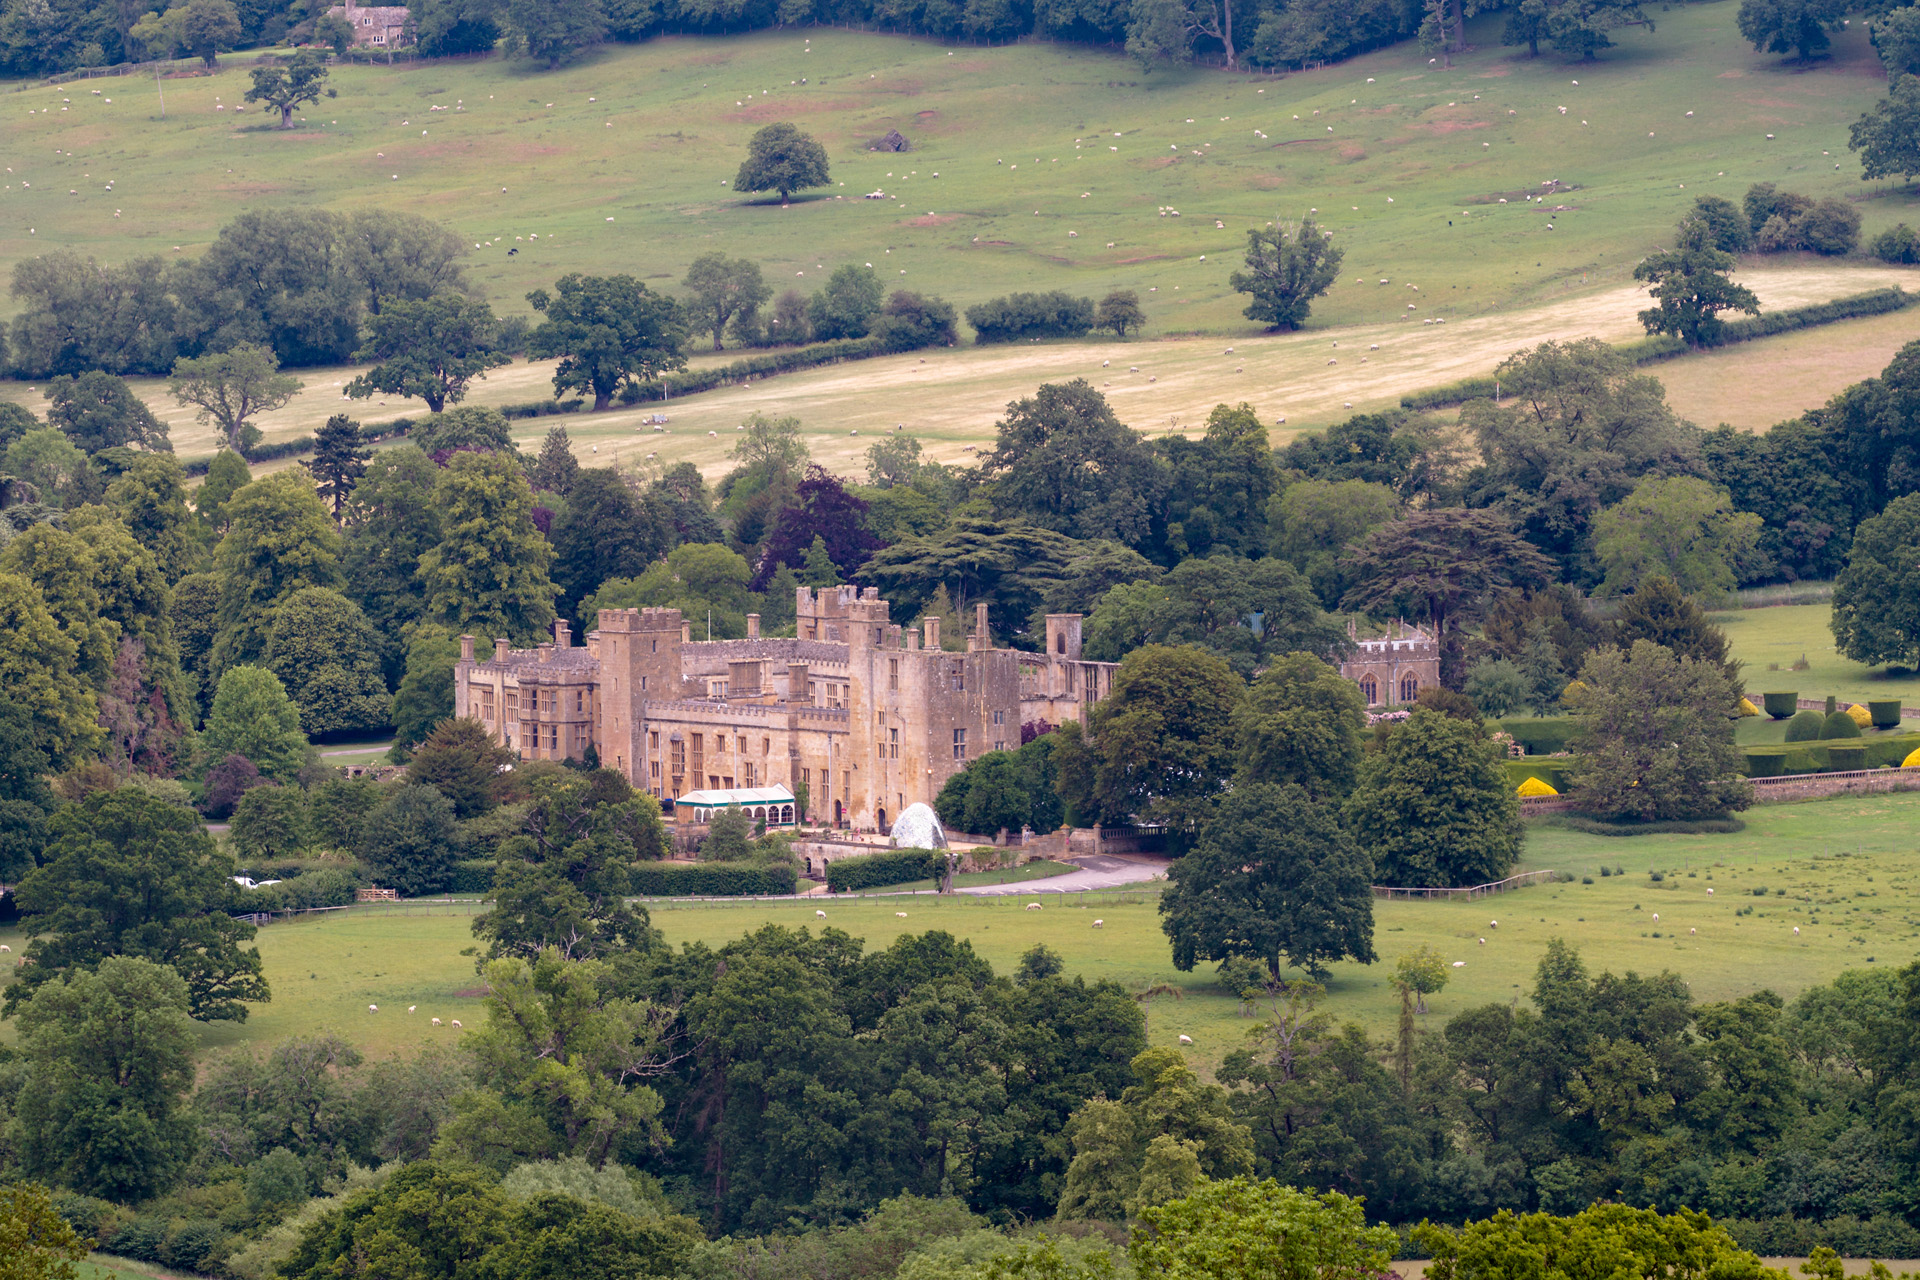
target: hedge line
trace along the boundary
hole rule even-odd
[[[895,851],[835,860],[827,866],[827,880],[830,891],[836,893],[937,878],[941,860],[934,851],[913,849]]]
[[[1803,1257],[1823,1245],[1848,1258],[1902,1258],[1920,1256],[1920,1232],[1900,1217],[1884,1214],[1868,1219],[1851,1216],[1838,1216],[1821,1221],[1783,1217],[1760,1219],[1723,1218],[1716,1220],[1742,1248],[1770,1257],[1788,1256]]]
[[[1753,777],[1773,777],[1833,770],[1868,769],[1898,767],[1907,755],[1920,748],[1920,732],[1861,739],[1836,739],[1785,744],[1754,745],[1742,748],[1747,775]]]
[[[460,860],[454,864],[453,876],[445,892],[465,896],[484,896],[491,893],[496,862],[490,859]]]
[[[304,435],[293,440],[258,445],[244,452],[243,457],[250,462],[262,462],[311,452],[315,446],[315,438],[311,435]],[[407,434],[414,423],[414,419],[403,417],[380,423],[362,424],[359,429],[363,443],[371,444],[388,438]],[[183,472],[189,476],[205,476],[210,466],[211,458],[194,460],[183,463]]]
[[[796,892],[798,876],[794,866],[733,862],[703,863],[648,863],[636,865],[632,872],[633,893],[641,896],[662,897],[789,895]]]
[[[859,359],[892,353],[873,337],[828,342],[750,357],[715,368],[672,374],[658,381],[628,386],[620,396],[622,403],[629,404],[666,399],[708,390],[751,377],[761,377],[824,365],[847,359]]]
[[[1724,322],[1718,347],[1844,320],[1886,314],[1920,304],[1920,292],[1908,293],[1895,286],[1829,301]],[[1421,410],[1451,407],[1475,399],[1493,398],[1497,392],[1495,378],[1478,376],[1402,396],[1400,403],[1404,409]],[[1687,353],[1692,348],[1673,335],[1653,335],[1615,347],[1636,364],[1653,363]]]
[[[1575,764],[1573,759],[1565,757],[1546,758],[1529,757],[1505,761],[1505,768],[1509,784],[1516,788],[1530,778],[1535,778],[1550,785],[1563,794],[1571,787],[1570,776]]]

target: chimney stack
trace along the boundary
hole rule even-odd
[[[988,605],[984,601],[975,604],[975,625],[974,632],[978,640],[978,648],[985,649],[991,647],[991,638],[988,619]]]
[[[681,639],[683,644],[691,643],[691,621],[683,618],[682,625],[682,635]]]
[[[940,617],[936,615],[926,618],[923,623],[924,631],[924,648],[937,651],[941,648],[940,623]]]
[[[761,615],[757,613],[748,613],[746,617],[747,631],[747,639],[756,640],[760,638],[760,629]]]
[[[461,645],[461,661],[470,663],[474,661],[475,653],[475,638],[471,635],[462,635],[460,639]]]
[[[789,703],[808,704],[811,700],[808,695],[808,685],[810,669],[806,662],[790,662],[788,666],[789,688],[787,699]]]
[[[505,663],[509,653],[509,640],[505,638],[495,638],[494,643],[494,651],[493,660],[497,663]]]
[[[554,637],[554,647],[558,650],[563,650],[571,647],[570,624],[566,619],[556,619],[553,625]]]

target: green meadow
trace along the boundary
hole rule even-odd
[[[608,47],[557,73],[502,60],[336,70],[337,91],[290,133],[237,106],[248,80],[237,55],[215,76],[162,81],[110,78],[0,93],[13,146],[0,200],[0,267],[58,246],[106,258],[197,253],[235,212],[260,206],[399,207],[447,221],[472,244],[469,272],[503,313],[526,312],[522,295],[568,271],[626,271],[671,290],[693,256],[716,249],[761,260],[772,284],[810,290],[839,264],[870,261],[889,284],[941,294],[962,307],[1012,289],[1139,290],[1152,321],[1145,339],[922,353],[730,387],[666,407],[673,425],[656,434],[637,421],[660,406],[569,420],[570,434],[604,461],[722,464],[727,433],[751,410],[800,415],[822,462],[850,467],[874,432],[905,425],[948,461],[986,440],[1004,404],[1048,379],[1094,378],[1132,425],[1156,432],[1193,429],[1216,402],[1247,400],[1292,431],[1394,403],[1405,391],[1487,371],[1513,349],[1549,337],[1633,337],[1643,299],[1630,271],[1700,193],[1736,198],[1755,180],[1859,200],[1867,233],[1918,214],[1914,191],[1859,182],[1845,129],[1885,88],[1861,28],[1842,35],[1833,58],[1805,70],[1753,52],[1734,29],[1734,0],[1663,10],[1655,31],[1628,30],[1597,64],[1573,66],[1498,46],[1497,18],[1475,27],[1476,49],[1443,70],[1403,45],[1329,68],[1281,77],[1141,68],[1112,51],[1036,43],[989,49],[819,28]],[[1825,399],[1913,328],[1901,315],[1753,346],[1797,344],[1788,384],[1757,381],[1730,351],[1663,365],[1689,418],[1761,427]],[[1260,336],[1227,284],[1250,228],[1312,215],[1335,232],[1348,260],[1306,334]],[[748,136],[770,120],[795,120],[828,146],[837,184],[786,206],[729,190]],[[1791,256],[1748,264],[1741,274],[1773,308],[1915,279],[1913,270]],[[310,430],[333,411],[350,370],[307,370],[308,394],[263,423],[271,440]],[[546,367],[519,363],[481,384],[476,403],[510,403],[549,395]],[[140,390],[167,412],[183,456],[205,456],[213,440],[147,382]],[[366,421],[418,410],[394,399],[351,406]],[[915,143],[904,155],[866,149],[891,127]],[[39,407],[38,389],[14,383],[0,393]]]
[[[1333,966],[1327,1007],[1383,1038],[1394,1031],[1399,1004],[1386,979],[1398,957],[1427,944],[1460,963],[1445,991],[1430,1001],[1429,1026],[1474,1005],[1525,996],[1547,940],[1560,936],[1581,949],[1591,969],[1673,971],[1688,981],[1697,1000],[1712,1002],[1767,986],[1789,997],[1850,967],[1906,964],[1920,952],[1920,855],[1910,835],[1920,815],[1920,793],[1772,806],[1751,810],[1740,834],[1606,838],[1537,824],[1530,832],[1523,869],[1549,868],[1577,877],[1472,902],[1375,902],[1377,964]],[[1215,986],[1210,964],[1184,974],[1173,967],[1151,889],[1093,894],[986,897],[908,895],[651,905],[654,920],[671,943],[718,945],[764,925],[844,929],[875,949],[905,934],[940,928],[965,938],[1002,973],[1011,971],[1023,951],[1040,942],[1060,953],[1069,970],[1140,992],[1164,983],[1179,994],[1154,997],[1149,1008],[1151,1039],[1165,1045],[1189,1034],[1196,1063],[1210,1067],[1245,1035],[1251,1012]],[[411,1052],[479,1025],[485,1015],[472,955],[471,904],[418,904],[330,913],[263,928],[257,940],[275,996],[241,1025],[208,1025],[201,1034],[207,1048],[258,1045],[322,1029],[339,1031],[374,1056]],[[0,936],[19,951],[24,942],[14,930]]]
[[[1920,673],[1890,668],[1868,667],[1837,654],[1830,625],[1831,605],[1819,603],[1711,613],[1712,621],[1724,629],[1729,639],[1731,656],[1743,662],[1742,680],[1756,706],[1765,691],[1793,691],[1806,698],[1834,697],[1849,702],[1899,699],[1910,706],[1920,702]],[[1792,670],[1794,664],[1804,659],[1807,670]]]

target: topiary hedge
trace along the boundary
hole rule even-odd
[[[1792,743],[1817,741],[1823,737],[1826,717],[1819,712],[1811,710],[1799,711],[1787,722],[1785,730],[1785,742]]]
[[[1746,775],[1750,777],[1776,777],[1785,775],[1789,749],[1782,747],[1750,747],[1743,751]]]
[[[1763,705],[1767,715],[1776,720],[1788,719],[1797,712],[1797,691],[1769,692],[1763,694]]]
[[[912,849],[838,859],[828,864],[827,881],[830,891],[837,893],[937,878],[942,860],[935,851]]]
[[[1571,776],[1576,762],[1570,758],[1525,758],[1505,761],[1505,768],[1509,784],[1516,788],[1530,778],[1545,782],[1564,795],[1571,788]]]
[[[455,863],[452,880],[447,893],[465,896],[484,896],[491,893],[495,864],[492,860],[463,860]]]
[[[1825,740],[1839,740],[1860,738],[1861,734],[1860,726],[1846,710],[1834,710],[1824,717],[1822,732],[1819,737]]]
[[[1881,729],[1898,728],[1901,722],[1902,704],[1897,700],[1876,700],[1866,703],[1873,727]]]
[[[796,892],[798,875],[793,865],[738,862],[681,863],[674,862],[637,863],[632,869],[633,892],[639,896],[662,897],[708,897],[790,895]]]
[[[1849,771],[1868,769],[1868,746],[1863,743],[1832,743],[1827,749],[1829,771]]]

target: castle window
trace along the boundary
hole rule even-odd
[[[1004,710],[995,710],[993,713],[993,724],[997,726],[1005,724],[1005,714]]]
[[[957,727],[953,732],[953,758],[957,761],[963,761],[967,759],[966,742],[966,729]]]
[[[889,659],[889,689],[895,691],[899,690],[899,659]]]
[[[1400,703],[1411,703],[1415,701],[1419,690],[1418,678],[1410,674],[1402,678],[1400,682]]]
[[[888,758],[896,760],[899,758],[899,730],[895,728],[889,730]]]
[[[1371,706],[1378,705],[1378,690],[1375,678],[1371,675],[1367,675],[1360,680],[1359,684],[1360,690],[1367,705]]]
[[[1055,639],[1055,653],[1064,655],[1066,651],[1066,638],[1064,633],[1058,633]]]

